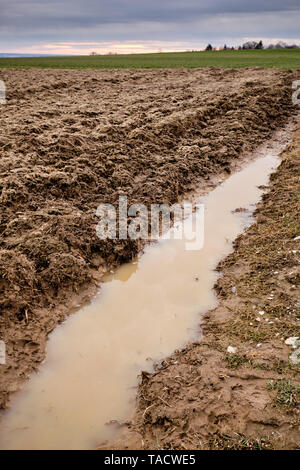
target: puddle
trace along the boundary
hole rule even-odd
[[[279,164],[278,151],[252,162],[241,171],[234,174],[199,202],[205,202],[205,234],[204,249],[197,251],[185,251],[185,240],[164,240],[147,248],[137,262],[125,265],[107,279],[94,301],[69,318],[49,336],[46,361],[11,401],[11,407],[2,417],[0,435],[0,449],[90,449],[116,436],[116,424],[107,424],[112,420],[125,421],[133,410],[136,393],[137,375],[144,369],[151,370],[153,360],[162,359],[191,340],[200,337],[199,321],[201,314],[215,307],[217,302],[213,287],[218,275],[214,270],[221,259],[232,251],[232,242],[251,220],[251,212],[262,194],[258,187],[267,183],[271,171]],[[238,208],[247,208],[248,211],[232,212]]]

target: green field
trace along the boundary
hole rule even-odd
[[[165,53],[116,55],[82,56],[52,57],[18,58],[0,58],[0,68],[44,68],[67,69],[138,69],[171,68],[192,68],[216,66],[218,67],[239,68],[260,66],[270,68],[295,69],[300,68],[300,49],[293,50],[255,50],[241,51],[179,52]]]

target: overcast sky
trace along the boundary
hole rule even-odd
[[[106,53],[110,51],[121,52],[134,52],[197,49],[204,48],[209,41],[216,46],[221,46],[225,43],[229,45],[238,45],[248,40],[263,40],[266,44],[280,40],[300,44],[300,0],[110,0],[0,0],[0,52],[36,53],[87,54],[91,51]]]

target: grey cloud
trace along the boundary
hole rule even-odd
[[[63,26],[101,25],[113,23],[158,22],[178,22],[189,21],[204,15],[236,13],[251,13],[298,10],[300,9],[300,4],[298,0],[254,0],[213,0],[209,1],[197,0],[90,0],[54,0],[50,1],[34,0],[0,0],[0,26],[19,27],[54,26],[58,27]]]
[[[299,0],[252,0],[214,0],[208,1],[198,0],[54,0],[50,1],[34,0],[0,0],[0,51],[12,46],[42,42],[85,40],[103,41],[110,40],[122,41],[139,40],[179,40],[184,41],[201,39],[214,40],[230,37],[236,37],[256,35],[276,37],[292,37],[298,34],[297,19],[299,22],[300,4]]]

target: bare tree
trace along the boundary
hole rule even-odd
[[[258,44],[256,41],[249,41],[247,42],[242,45],[242,49],[246,50],[250,50],[255,49]]]

